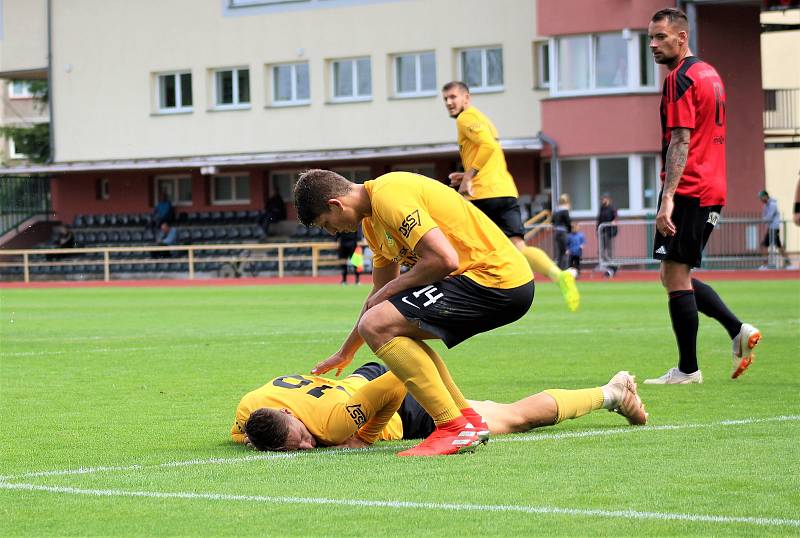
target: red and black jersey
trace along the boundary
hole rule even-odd
[[[726,134],[725,89],[721,78],[712,66],[696,57],[692,56],[684,59],[675,69],[670,72],[664,82],[661,104],[662,146],[662,185],[665,178],[666,156],[673,128],[687,128],[692,131],[686,165],[676,191],[677,194],[700,199],[700,206],[725,205],[726,191],[726,168],[725,145]]]

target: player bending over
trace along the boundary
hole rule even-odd
[[[433,420],[405,389],[402,383],[382,365],[372,362],[360,367],[342,380],[308,375],[290,375],[278,377],[244,396],[238,405],[231,435],[235,442],[247,444],[261,450],[288,451],[309,449],[321,446],[364,447],[379,440],[419,439],[430,435],[436,427]],[[645,425],[648,416],[638,394],[634,378],[626,372],[618,372],[605,386],[578,390],[549,389],[509,404],[486,401],[468,401],[485,420],[492,434],[518,433],[576,418],[602,408],[619,413],[633,425]]]

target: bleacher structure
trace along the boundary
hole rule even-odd
[[[75,238],[75,248],[57,249],[47,244],[28,250],[4,250],[0,252],[0,280],[96,280],[158,278],[195,278],[255,276],[284,276],[288,274],[310,274],[316,276],[320,269],[342,264],[337,258],[337,243],[320,229],[307,227],[298,223],[291,235],[267,236],[259,221],[261,214],[257,211],[227,211],[215,212],[177,213],[173,225],[177,231],[178,243],[173,246],[156,246],[157,232],[150,213],[122,214],[77,215],[72,222],[72,231]]]

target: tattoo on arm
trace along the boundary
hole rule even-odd
[[[684,170],[687,160],[691,133],[689,129],[683,128],[676,128],[671,131],[670,143],[666,155],[666,164],[665,168],[666,174],[663,192],[668,196],[672,196],[677,188]]]

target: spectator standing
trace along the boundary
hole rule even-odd
[[[567,238],[568,234],[572,228],[570,213],[570,198],[568,194],[564,193],[559,196],[559,204],[552,217],[552,223],[554,231],[555,247],[555,260],[559,268],[564,269],[568,268],[567,251]]]
[[[759,191],[759,197],[764,205],[762,212],[762,220],[767,223],[767,231],[762,241],[762,246],[768,250],[768,256],[771,249],[775,247],[779,254],[783,257],[785,266],[789,266],[790,262],[780,238],[780,230],[782,220],[777,200],[771,197],[766,190]]]
[[[162,192],[161,195],[160,200],[156,205],[153,212],[153,228],[160,228],[162,223],[166,222],[171,224],[175,218],[175,212],[174,207],[170,200],[169,196],[166,192]]]
[[[264,232],[264,236],[268,235],[269,230],[271,223],[285,220],[287,217],[286,205],[279,191],[275,190],[273,196],[268,199],[264,211],[261,216],[260,220],[260,224]]]
[[[601,263],[612,260],[614,255],[614,242],[619,230],[616,225],[617,219],[617,211],[613,204],[613,200],[609,193],[605,192],[601,198],[601,203],[597,218],[598,233],[598,237],[601,250],[600,255],[600,259]],[[614,276],[618,269],[618,265],[606,264],[606,275],[610,277]],[[608,225],[600,228],[600,224],[611,223]]]
[[[572,225],[572,230],[568,235],[567,242],[569,257],[569,267],[575,270],[576,276],[580,274],[580,267],[582,255],[582,249],[585,242],[585,235],[579,231],[578,223]]]
[[[349,267],[352,267],[356,284],[360,284],[360,271],[358,267],[351,264],[351,259],[358,245],[359,237],[359,231],[354,232],[341,232],[336,235],[339,243],[338,256],[342,264],[342,277],[341,284],[346,286]]]

